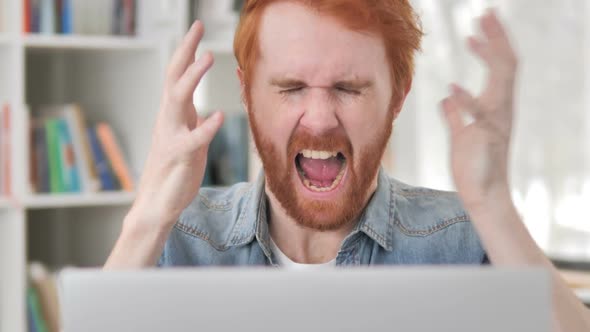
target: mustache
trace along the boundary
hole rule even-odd
[[[353,151],[351,142],[344,130],[341,128],[335,128],[323,133],[319,135],[315,135],[303,128],[299,127],[294,131],[289,140],[287,147],[288,154],[290,158],[295,158],[300,151],[304,149],[323,151],[336,151],[342,153],[346,159],[353,157]]]

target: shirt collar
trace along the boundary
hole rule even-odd
[[[267,210],[267,198],[265,192],[265,177],[262,170],[250,189],[245,195],[240,213],[231,235],[229,244],[234,246],[243,245],[251,242],[256,237],[267,257],[272,257],[268,227]],[[379,169],[377,189],[370,199],[352,233],[362,232],[375,241],[386,250],[391,251],[393,247],[394,211],[394,190],[393,185],[384,171]]]

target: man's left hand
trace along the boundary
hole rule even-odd
[[[468,43],[470,48],[488,67],[488,77],[486,87],[479,97],[474,97],[465,89],[455,84],[451,85],[451,95],[441,103],[451,133],[451,167],[455,183],[460,196],[468,210],[477,209],[491,200],[509,197],[508,174],[508,158],[513,118],[515,80],[517,69],[517,58],[508,38],[507,33],[494,12],[490,10],[480,20],[483,37],[470,37]],[[464,114],[468,114],[475,120],[467,125],[464,120]]]

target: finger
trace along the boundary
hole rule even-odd
[[[205,117],[201,116],[200,117],[197,113],[197,118],[196,127],[199,127],[206,119]]]
[[[489,10],[486,15],[483,16],[480,22],[481,28],[492,50],[500,56],[507,62],[516,62],[516,54],[512,46],[507,32],[494,10]]]
[[[204,29],[203,24],[199,21],[195,21],[185,36],[181,44],[175,52],[171,60],[167,77],[168,80],[174,82],[184,73],[187,68],[194,60],[197,47],[201,40],[204,34]]]
[[[210,69],[214,62],[212,54],[208,52],[188,67],[188,68],[173,88],[173,96],[177,102],[185,102],[191,100],[194,92],[205,73]]]
[[[481,117],[481,113],[479,111],[476,99],[466,90],[460,86],[456,84],[451,84],[450,88],[451,90],[453,100],[456,104],[460,112],[466,112],[475,118]]]
[[[493,65],[492,64],[493,57],[486,42],[479,39],[476,37],[472,36],[467,39],[467,44],[471,51],[479,57],[489,66]]]
[[[209,145],[221,127],[224,121],[224,117],[222,112],[217,112],[212,115],[203,121],[200,126],[193,130],[191,135],[192,137],[190,144],[192,149],[196,150],[205,147]]]
[[[482,31],[487,39],[491,42],[501,42],[503,43],[508,41],[508,35],[496,13],[495,10],[489,9],[480,20],[480,24]]]
[[[445,99],[441,102],[441,106],[448,126],[452,137],[456,136],[465,126],[460,111],[457,106],[451,97]]]

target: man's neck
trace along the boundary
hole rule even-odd
[[[266,194],[268,198],[268,219],[270,235],[272,239],[282,252],[288,257],[295,262],[305,264],[319,264],[328,262],[334,259],[337,255],[345,238],[349,235],[356,225],[359,220],[353,220],[337,230],[325,231],[320,231],[302,226],[289,216],[280,204],[272,192],[266,187]],[[369,199],[375,191],[377,187],[377,181],[374,182],[364,204],[366,205]]]

